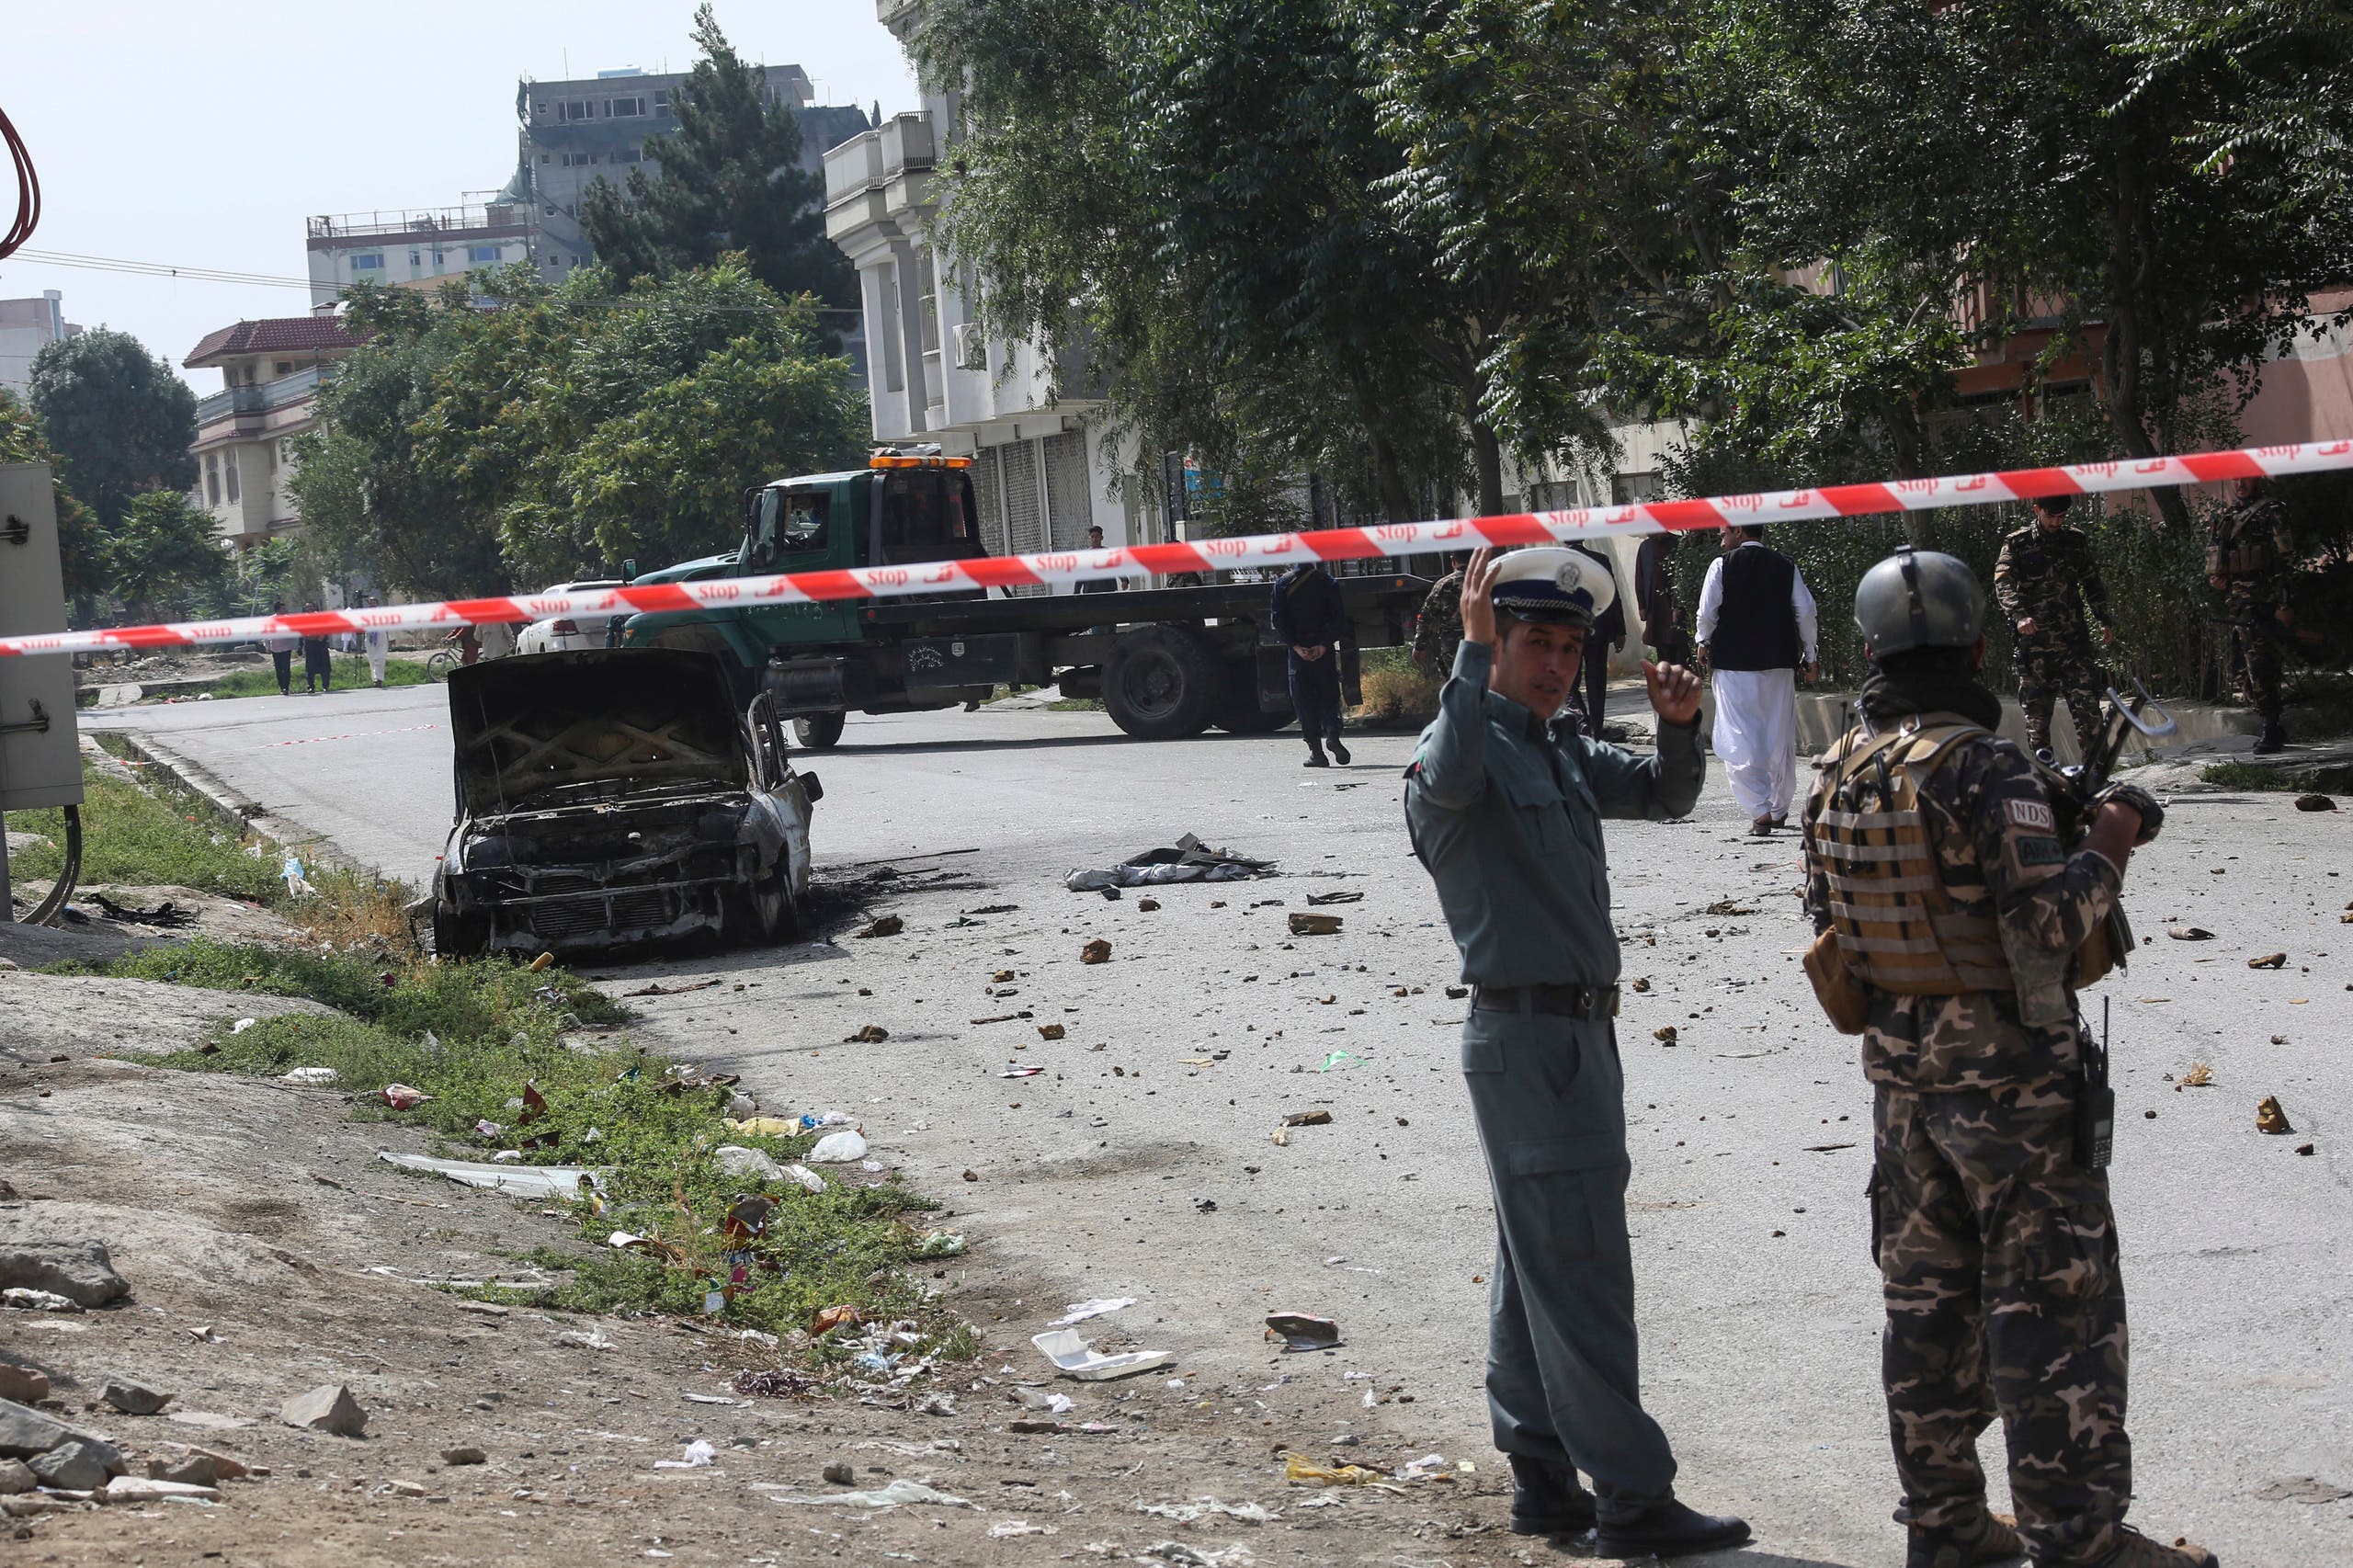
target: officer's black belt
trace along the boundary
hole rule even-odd
[[[1541,984],[1523,987],[1476,987],[1472,1001],[1474,1009],[1505,1012],[1528,1012],[1582,1019],[1615,1017],[1620,1010],[1620,989],[1617,985]]]

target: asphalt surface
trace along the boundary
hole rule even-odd
[[[1006,1365],[1041,1366],[1025,1341],[1070,1301],[1134,1295],[1140,1304],[1081,1325],[1098,1341],[1172,1349],[1195,1372],[1338,1380],[1377,1400],[1355,1431],[1390,1460],[1432,1450],[1493,1467],[1480,1389],[1492,1214],[1455,1062],[1454,954],[1401,829],[1398,779],[1412,737],[1361,736],[1353,769],[1305,772],[1295,737],[1131,743],[1097,714],[987,711],[853,720],[839,751],[801,760],[826,781],[815,835],[839,943],[597,967],[625,989],[719,977],[722,985],[642,1000],[649,1037],[688,1059],[735,1067],[774,1111],[837,1106],[860,1115],[878,1153],[947,1203],[976,1250],[951,1272]],[[2351,813],[2299,814],[2285,796],[2176,795],[2164,840],[2133,859],[2127,901],[2147,945],[2110,983],[2120,1108],[2114,1185],[2132,1310],[2136,1523],[2209,1544],[2233,1567],[2353,1562],[2353,1192],[2348,1192],[2353,973]],[[1803,988],[1796,841],[1748,839],[1716,773],[1692,822],[1609,828],[1627,979],[1648,979],[1619,1026],[1628,1086],[1645,1395],[1677,1447],[1688,1500],[1750,1517],[1758,1545],[1726,1561],[1858,1565],[1902,1560],[1877,1371],[1878,1296],[1863,1201],[1870,1100],[1849,1043],[1822,1023]],[[389,871],[422,880],[448,826],[448,732],[433,688],[142,709],[95,721],[146,730],[238,790]],[[1108,864],[1187,832],[1281,864],[1274,880],[1130,892],[1117,903],[1063,891],[1065,870]],[[1279,1306],[1337,1317],[1347,1342],[1335,1354],[1277,1358],[1259,1340],[1262,1313]],[[1337,937],[1290,938],[1284,917],[1323,892],[1358,892]],[[2297,1131],[2257,1134],[2256,1100],[2277,1094]],[[854,939],[859,917],[901,913],[904,936]],[[1334,1119],[1269,1142],[1282,1116],[1313,1108]],[[1234,1407],[1237,1444],[1267,1440],[1255,1413]],[[2176,1089],[2193,1061],[2210,1063],[2214,1087]],[[2213,932],[2213,940],[2168,940],[2168,920]],[[891,1031],[881,1045],[842,1042],[870,1022]],[[1113,944],[1108,964],[1078,961],[1090,937]],[[1999,1426],[1983,1448],[2001,1497]]]

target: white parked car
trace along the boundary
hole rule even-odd
[[[516,652],[524,654],[596,650],[608,647],[608,617],[556,617],[532,622],[524,627],[517,640]],[[551,585],[542,592],[551,593],[584,592],[623,585],[620,579],[577,581]]]

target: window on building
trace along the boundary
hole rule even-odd
[[[469,260],[475,263],[494,263],[501,259],[501,247],[494,244],[472,246],[469,250]]]
[[[352,265],[355,271],[380,270],[383,268],[383,256],[380,254],[373,253],[353,256]]]
[[[881,320],[885,324],[882,334],[885,391],[894,392],[904,392],[905,387],[900,293],[896,265],[892,264],[881,268],[881,286],[882,296]]]
[[[922,347],[926,356],[937,355],[940,347],[939,327],[937,302],[937,278],[933,255],[929,249],[918,252],[918,275],[920,292],[920,325]]]
[[[205,455],[205,477],[207,496],[210,504],[217,506],[222,502],[222,492],[218,453]]]
[[[594,118],[595,105],[591,100],[562,100],[558,105],[558,117],[560,120],[570,121],[586,120]]]
[[[232,449],[225,454],[224,460],[226,497],[229,504],[237,504],[240,499],[239,472],[235,450]]]
[[[278,463],[291,463],[291,438],[281,438],[276,443]]]
[[[433,262],[437,268],[444,265],[445,259],[445,252],[437,249],[433,254]]]
[[[544,165],[551,164],[552,160],[551,155],[543,152],[540,156],[540,164]]]
[[[671,93],[667,90],[656,90],[654,95],[654,112],[655,118],[669,118],[671,114]]]
[[[272,442],[266,447],[266,456],[268,472],[274,474],[278,469],[279,461],[279,443]]]
[[[1660,474],[1654,471],[1618,473],[1611,478],[1612,505],[1624,506],[1657,500],[1663,497],[1663,486]]]
[[[293,362],[281,360],[275,362],[274,374],[278,377],[282,378],[290,375],[294,369]]]
[[[635,118],[643,117],[645,113],[645,99],[640,95],[608,100],[608,115],[612,118]]]
[[[413,268],[423,266],[421,250],[412,250],[409,255],[409,264]]]
[[[639,149],[631,148],[617,152],[613,156],[614,163],[633,165],[641,162],[642,155]]]

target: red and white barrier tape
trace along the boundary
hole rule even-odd
[[[1285,534],[691,582],[0,638],[0,655],[193,645],[278,636],[442,629],[572,616],[594,617],[851,600],[1069,582],[1141,573],[1165,574],[1458,551],[1481,546],[1555,542],[1587,537],[1713,529],[1731,524],[1787,522],[2006,503],[2046,495],[2092,494],[2353,468],[2353,441],[2336,441],[1887,483]]]

